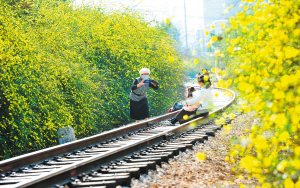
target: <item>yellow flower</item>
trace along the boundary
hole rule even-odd
[[[293,181],[289,178],[288,178],[286,179],[285,179],[284,183],[284,187],[287,188],[294,188],[295,185]]]
[[[286,167],[287,163],[286,161],[284,161],[280,162],[277,166],[277,170],[281,171],[282,173]]]
[[[271,166],[271,162],[270,158],[264,158],[263,161],[264,166],[267,168],[270,166]]]
[[[262,186],[262,188],[271,188],[272,186],[268,183],[264,183]]]
[[[300,160],[296,159],[292,162],[292,166],[296,169],[299,170],[300,168]]]
[[[300,146],[298,146],[296,147],[294,152],[296,156],[300,156]]]
[[[226,26],[224,22],[222,24],[221,22],[221,27],[224,28],[226,27],[224,26]]]
[[[288,47],[284,48],[285,53],[285,57],[288,58],[292,58],[298,56],[299,52],[299,50],[292,47]]]
[[[284,142],[286,142],[289,138],[290,136],[288,132],[286,131],[284,131],[284,132],[280,134],[279,139],[279,141]]]
[[[295,185],[295,188],[300,188],[300,180],[298,180]]]
[[[204,153],[202,152],[197,152],[196,157],[198,161],[203,162],[204,161],[206,157]]]
[[[245,157],[241,159],[240,164],[241,168],[247,169],[246,170],[251,172],[253,169],[254,162],[255,158],[254,157],[250,155],[246,155]]]
[[[211,72],[215,72],[215,68],[211,68]]]
[[[293,31],[293,35],[296,37],[299,37],[300,35],[300,29],[298,28]]]
[[[209,31],[207,30],[204,31],[206,36],[210,35],[209,34]]]
[[[232,113],[231,113],[228,115],[230,119],[234,119],[235,117],[236,116]]]
[[[209,77],[210,76],[205,75],[204,77],[204,81],[208,81]]]
[[[233,47],[231,46],[230,45],[227,49],[228,52],[231,53],[233,52]]]
[[[189,118],[189,116],[188,115],[184,115],[183,118],[184,120],[188,120]]]
[[[198,59],[194,59],[194,63],[197,64],[199,63],[199,60]]]
[[[170,19],[168,18],[166,18],[166,24],[170,24]]]
[[[242,30],[243,33],[247,33],[248,32],[248,28],[247,27],[243,27]]]
[[[175,58],[173,56],[169,56],[169,60],[170,62],[174,62],[175,60]]]
[[[195,55],[196,53],[195,49],[193,52],[192,50],[192,55]]]
[[[214,35],[211,39],[212,42],[216,42],[218,39],[219,38],[215,36]]]
[[[229,161],[230,160],[229,156],[226,156],[225,159],[225,161]]]
[[[211,29],[214,29],[215,27],[214,23],[212,26],[211,24]]]

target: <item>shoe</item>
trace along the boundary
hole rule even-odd
[[[171,122],[171,123],[175,125],[176,121],[177,123],[178,121],[176,117],[172,119]]]
[[[175,118],[177,117],[173,117],[167,120],[171,122],[174,118]]]

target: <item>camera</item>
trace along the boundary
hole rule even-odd
[[[148,79],[143,82],[145,83],[151,83],[153,81],[150,79]]]

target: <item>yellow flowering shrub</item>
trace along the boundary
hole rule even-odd
[[[300,184],[299,178],[300,174],[300,158],[299,154],[300,150],[299,130],[300,104],[300,77],[299,58],[300,53],[299,48],[300,24],[300,1],[279,0],[261,1],[243,0],[246,4],[243,11],[230,18],[230,24],[223,33],[226,40],[221,41],[221,50],[224,55],[225,64],[227,65],[227,73],[228,77],[234,80],[233,85],[240,94],[240,98],[245,101],[240,108],[245,112],[254,111],[256,116],[260,116],[260,121],[257,125],[253,125],[249,133],[246,134],[246,138],[249,142],[245,150],[234,148],[231,152],[230,156],[236,158],[238,168],[235,170],[246,172],[259,180],[263,187],[298,187]]]
[[[178,92],[182,84],[182,75],[183,70],[172,39],[160,26],[144,20],[140,13],[130,9],[118,10],[112,10],[99,6],[87,7],[89,6],[73,7],[69,2],[51,0],[47,1],[0,1],[0,131],[0,159],[7,158],[31,151],[55,145],[57,141],[56,133],[59,128],[69,126],[74,128],[77,139],[97,133],[110,128],[114,125],[129,123],[129,95],[131,86],[135,78],[139,76],[138,71],[145,66],[151,69],[151,78],[155,79],[161,84],[158,91],[149,90],[148,100],[151,114],[158,114],[165,113],[170,105],[178,100]]]

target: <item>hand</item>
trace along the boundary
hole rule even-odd
[[[140,83],[136,86],[139,87],[142,85],[145,85],[144,80],[144,78],[141,82],[142,83]]]
[[[156,83],[155,85],[152,81],[150,84],[151,84],[155,86],[156,86]],[[154,81],[154,79],[150,79],[153,81]]]

